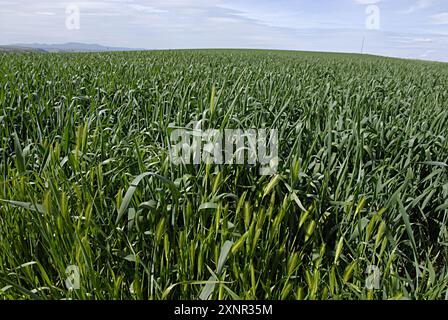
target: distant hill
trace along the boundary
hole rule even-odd
[[[0,45],[0,52],[47,52],[44,50],[40,49],[36,49],[25,47],[20,47],[12,45]]]
[[[14,51],[37,52],[94,52],[117,51],[129,51],[144,50],[142,49],[138,49],[119,47],[114,47],[104,46],[96,44],[91,44],[71,42],[70,43],[58,44],[42,44],[38,43],[26,44],[15,44],[4,46],[0,46],[0,51]]]

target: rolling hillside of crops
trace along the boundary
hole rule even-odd
[[[0,53],[0,299],[395,299],[448,299],[448,64],[395,59],[361,55],[244,50],[188,50],[114,53]],[[199,121],[205,129],[278,129],[280,163],[276,174],[261,177],[258,165],[174,164],[169,155],[170,133],[174,128],[190,128]],[[76,265],[80,274],[80,288],[66,288],[67,267]]]

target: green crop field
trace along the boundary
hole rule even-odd
[[[448,64],[357,55],[243,50],[193,50],[115,53],[0,53],[0,299],[419,299],[448,299]],[[199,120],[206,129],[278,129],[279,163],[277,174],[261,176],[257,164],[222,165],[209,163],[176,165],[169,159],[170,132],[175,128],[189,128]],[[67,287],[67,271],[72,265],[79,269],[79,287]]]

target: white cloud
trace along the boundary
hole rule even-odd
[[[402,13],[408,14],[413,13],[413,12],[429,8],[434,4],[435,0],[417,0],[417,2]]]
[[[383,1],[384,0],[354,0],[354,2],[358,4],[365,5],[377,4]]]
[[[55,14],[54,12],[46,11],[38,11],[34,13],[37,15],[43,15],[50,16],[54,16]]]
[[[148,13],[165,13],[168,11],[164,10],[158,9],[154,7],[137,4],[130,4],[129,7],[139,12]]]
[[[441,25],[448,24],[448,12],[444,12],[442,13],[436,14],[431,17],[432,19],[433,24]]]
[[[394,36],[389,38],[396,43],[419,43],[423,44],[426,43],[430,43],[434,42],[434,39],[430,37],[419,37],[401,36]]]

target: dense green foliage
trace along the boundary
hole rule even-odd
[[[444,298],[448,296],[448,202],[448,64],[354,55],[262,51],[206,50],[120,53],[60,54],[0,54],[0,299],[32,298],[53,299],[198,299],[325,299]],[[173,126],[187,127],[199,119],[209,128],[278,128],[280,141],[280,166],[277,176],[260,176],[255,165],[172,165],[168,152],[169,132]],[[81,289],[70,291],[65,288],[65,269],[76,264],[81,272]],[[373,267],[381,272],[379,287],[372,289],[367,285]]]

